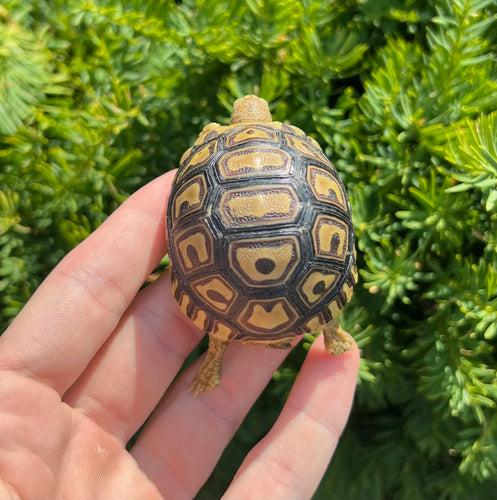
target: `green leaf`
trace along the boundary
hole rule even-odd
[[[49,79],[50,72],[48,55],[42,40],[7,17],[0,16],[0,134],[8,135],[14,133],[33,112],[33,106],[39,102],[44,96],[44,89]]]

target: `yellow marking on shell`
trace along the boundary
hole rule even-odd
[[[304,131],[297,127],[293,125],[287,124],[288,129],[293,133],[296,135],[304,137],[306,137],[306,135]]]
[[[178,302],[181,310],[183,313],[183,314],[187,315],[187,309],[191,302],[190,298],[186,294],[182,293],[180,297]]]
[[[255,126],[247,126],[240,130],[235,130],[229,134],[227,134],[227,146],[230,147],[239,145],[248,142],[256,140],[266,142],[276,142],[277,138],[276,133],[268,129],[263,128]]]
[[[307,172],[307,180],[316,198],[320,201],[334,204],[345,210],[347,210],[346,196],[338,180],[334,176],[322,169],[315,166],[309,166]]]
[[[186,157],[182,161],[180,169],[177,178],[176,182],[183,177],[186,173],[192,169],[202,165],[208,161],[216,152],[218,147],[216,141],[210,141],[195,152],[190,158]],[[184,160],[188,162],[184,166],[183,164]],[[190,155],[193,148],[190,148]]]
[[[192,287],[203,302],[208,304],[220,312],[226,312],[229,308],[236,296],[236,294],[229,284],[224,281],[224,279],[217,277],[199,280],[201,281],[192,284]]]
[[[284,125],[282,122],[276,121],[274,121],[269,124],[268,124],[271,128],[279,130],[283,130],[284,129]]]
[[[175,296],[176,296],[176,292],[178,288],[178,281],[175,277],[171,276],[171,287],[172,295]]]
[[[191,320],[201,329],[205,331],[206,331],[207,327],[208,317],[206,313],[201,309],[197,307],[196,307],[191,317]]]
[[[222,128],[220,124],[216,123],[211,123],[206,125],[199,135],[197,139],[193,145],[199,145],[209,140],[216,138],[219,134]]]
[[[289,187],[263,186],[258,188],[237,189],[236,191],[230,191],[224,194],[221,200],[221,213],[228,225],[243,225],[248,226],[274,224],[293,220],[296,216],[299,208],[298,197],[295,191]]]
[[[193,146],[197,146],[203,143],[208,135],[212,132],[220,128],[220,124],[214,122],[206,125],[201,132],[196,140]]]
[[[302,138],[297,137],[287,134],[286,138],[289,144],[295,149],[301,153],[305,155],[310,156],[320,161],[324,162],[331,167],[329,161],[321,151],[319,147],[314,146],[312,142],[309,141],[307,136]]]
[[[192,152],[193,148],[191,147],[184,152],[180,160],[180,164],[181,166],[184,162],[189,156]]]
[[[357,265],[353,265],[351,269],[351,273],[353,278],[354,283],[357,283],[358,277]],[[356,254],[354,249],[354,259],[355,261]]]
[[[184,215],[186,215],[196,210],[201,207],[206,195],[207,189],[205,180],[203,176],[196,176],[183,186],[176,194],[173,203],[174,208],[173,212],[176,219]]]
[[[278,300],[256,301],[250,301],[242,313],[245,322],[257,330],[267,331],[272,330],[276,331],[288,325],[295,317],[284,299],[276,299]]]
[[[326,322],[324,318],[321,313],[317,315],[308,320],[303,327],[304,330],[311,334],[313,334],[319,332],[323,327]]]
[[[337,274],[331,271],[324,272],[317,270],[313,270],[305,278],[300,288],[299,292],[302,292],[302,297],[307,303],[311,307],[323,297],[328,294],[337,280]]]
[[[244,196],[237,196],[229,200],[226,207],[234,219],[246,218],[248,214],[252,218],[263,219],[267,218],[272,213],[283,214],[285,215],[291,212],[292,204],[292,200],[284,194],[278,193],[263,193],[255,195],[249,193]]]
[[[282,280],[290,272],[295,268],[298,260],[298,249],[297,244],[289,239],[278,241],[270,240],[253,242],[233,244],[230,249],[229,254],[230,267],[234,269],[241,278],[253,285],[264,284],[270,281]]]
[[[291,330],[297,318],[297,313],[285,298],[280,298],[271,300],[255,300],[249,301],[238,318],[238,321],[242,327],[242,333],[247,337],[255,335],[263,337],[269,333],[274,340],[274,334],[285,331]]]
[[[313,138],[309,136],[307,136],[307,138],[318,150],[322,151],[322,149],[319,143]]]
[[[344,261],[346,257],[346,253],[348,242],[348,227],[343,221],[329,216],[324,216],[320,215],[316,219],[315,223],[313,227],[312,234],[315,244],[316,252],[319,256],[323,257],[336,259]]]
[[[201,132],[199,136],[200,137],[204,136],[204,138],[208,135],[215,131],[218,131],[221,127],[220,123],[213,122],[206,125]]]
[[[179,255],[183,263],[184,270],[189,270],[197,268],[199,266],[209,264],[212,260],[212,243],[207,235],[204,231],[197,231],[187,235],[181,234],[177,242],[177,247],[179,251]]]
[[[199,165],[204,163],[216,152],[217,148],[217,142],[213,141],[200,148],[190,159],[189,163],[190,167]]]
[[[349,302],[353,294],[353,287],[352,287],[345,283],[342,289],[342,290],[346,297],[346,301]]]
[[[273,148],[265,148],[260,145],[245,148],[230,152],[222,156],[219,161],[219,168],[220,174],[227,178],[238,177],[236,178],[251,177],[255,175],[264,175],[269,172],[274,173],[286,173],[290,171],[291,167],[291,158],[289,154],[282,150],[276,150]]]
[[[334,298],[327,307],[327,309],[330,314],[332,319],[333,319],[337,318],[340,314],[342,310],[342,308],[338,299]]]
[[[215,321],[213,327],[212,332],[209,334],[216,338],[224,341],[228,341],[235,333],[232,328],[218,321]]]

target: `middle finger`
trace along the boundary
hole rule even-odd
[[[183,364],[185,359],[197,344],[204,333],[194,326],[181,312],[171,293],[170,274],[165,272],[159,279],[140,292],[121,319],[113,333],[77,381],[64,395],[64,401],[84,413],[125,444],[147,418]]]
[[[289,351],[284,349],[267,349],[264,345],[251,346],[233,342],[229,347],[223,360],[223,376],[220,386],[214,390],[195,397],[187,389],[202,360],[198,360],[181,375],[158,407],[140,435],[131,452],[141,468],[166,498],[193,498],[212,472],[222,453],[238,427]]]

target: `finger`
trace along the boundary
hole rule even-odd
[[[118,326],[101,350],[97,354],[82,375],[64,396],[64,401],[83,412],[100,426],[118,438],[124,445],[144,422],[179,371],[184,361],[204,334],[181,311],[171,292],[170,273],[165,273],[156,281],[142,290],[127,310]]]
[[[170,498],[193,498],[212,472],[223,451],[250,408],[260,394],[275,371],[289,351],[276,349],[269,349],[262,346],[249,346],[234,341],[228,348],[223,361],[223,375],[221,384],[217,389],[194,397],[187,389],[200,365],[200,360],[185,371],[171,389],[148,423],[131,452],[142,469],[164,495]]]
[[[135,193],[90,236],[64,258],[42,284],[0,340],[0,368],[18,370],[29,376],[43,380],[61,393],[75,380],[112,331],[144,280],[166,251],[164,214],[167,197],[174,172],[169,172]]]
[[[223,498],[240,500],[265,498],[278,499],[302,499],[311,498],[324,473],[348,418],[352,402],[358,369],[359,357],[357,348],[340,356],[329,356],[324,349],[323,341],[320,337],[312,347],[280,416],[267,436],[249,453]]]

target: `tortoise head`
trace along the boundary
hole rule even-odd
[[[254,95],[249,95],[235,101],[233,105],[233,112],[230,121],[230,125],[234,125],[244,123],[269,123],[273,121],[269,109],[268,104],[265,100]]]

